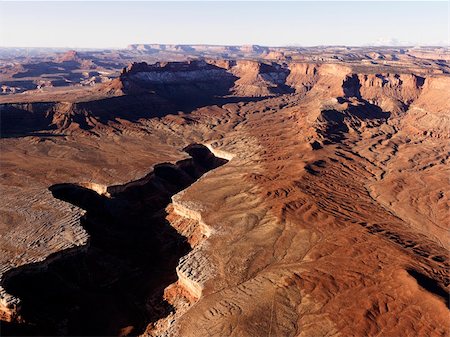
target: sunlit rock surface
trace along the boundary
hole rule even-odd
[[[448,316],[448,160],[450,84],[443,57],[438,68],[429,53],[416,52],[415,57],[428,60],[429,66],[411,63],[406,53],[364,53],[372,60],[388,60],[393,66],[345,60],[303,59],[301,53],[293,54],[290,60],[207,60],[192,62],[131,65],[120,77],[99,87],[90,101],[91,89],[73,96],[72,104],[64,104],[58,91],[42,106],[42,93],[5,96],[11,104],[1,106],[2,129],[14,125],[2,139],[0,230],[2,285],[2,319],[9,332],[29,335],[88,333],[92,335],[207,336],[448,336]],[[36,315],[37,302],[49,298],[34,295],[30,281],[45,291],[55,277],[69,303],[83,297],[81,308],[88,308],[91,300],[105,304],[105,310],[92,309],[78,312],[59,310],[60,301],[43,311],[49,315]],[[222,158],[200,175],[184,166],[189,157],[182,149],[195,143],[208,158]],[[61,201],[49,187],[63,183],[79,186]],[[86,295],[94,280],[108,296]],[[62,256],[81,272],[71,275],[60,260]],[[254,46],[229,52],[264,53]],[[163,46],[130,46],[137,53]],[[154,222],[164,230],[147,231],[145,224]],[[46,330],[46,324],[59,320],[55,330]],[[136,289],[131,297],[119,297],[129,289]],[[22,128],[16,123],[22,120],[29,121]],[[88,264],[99,264],[93,273]],[[77,253],[65,258],[64,251]],[[77,250],[81,247],[90,247],[86,252]]]

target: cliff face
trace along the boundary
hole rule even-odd
[[[197,60],[195,61],[156,63],[150,65],[146,63],[134,63],[123,70],[121,76],[101,88],[105,98],[71,102],[67,101],[40,103],[0,104],[3,136],[25,134],[42,130],[71,132],[84,131],[94,132],[122,121],[137,122],[143,118],[158,117],[178,111],[191,111],[197,108],[216,104],[221,105],[242,99],[257,100],[263,97],[272,97],[288,94],[305,95],[309,90],[331,99],[338,97],[362,99],[395,115],[403,113],[419,98],[423,89],[438,85],[439,77],[400,73],[355,73],[351,67],[337,64],[287,63],[266,62],[246,60]]]
[[[166,163],[159,164],[146,176],[139,180],[118,186],[59,184],[49,187],[54,197],[86,210],[81,223],[89,235],[89,243],[70,250],[64,250],[41,262],[23,266],[9,271],[4,276],[1,285],[2,303],[9,306],[3,318],[22,321],[34,326],[33,334],[80,334],[119,335],[124,323],[136,334],[143,331],[147,325],[167,315],[168,307],[150,306],[144,310],[146,303],[156,302],[160,305],[164,302],[162,290],[179,279],[179,283],[189,295],[198,298],[201,294],[201,283],[195,276],[199,275],[198,269],[190,263],[187,269],[183,261],[192,260],[189,256],[183,257],[205,237],[209,236],[209,230],[195,211],[189,211],[178,204],[174,195],[192,184],[205,173],[225,164],[227,160],[214,156],[207,147],[199,144],[192,144],[184,149],[191,157],[172,164]],[[175,200],[173,206],[175,213],[193,223],[178,232],[167,222],[165,209],[173,195]],[[21,306],[16,306],[15,298],[20,298]],[[96,305],[102,305],[102,310],[95,310]],[[111,323],[115,316],[117,322]]]
[[[238,61],[231,71],[239,78],[232,89],[233,93],[238,96],[247,97],[254,97],[273,96],[279,94],[292,92],[292,89],[286,85],[286,80],[290,71],[286,67],[275,63],[267,64],[255,61]]]
[[[138,63],[132,65],[123,71],[119,79],[122,84],[122,91],[127,94],[150,92],[163,97],[182,104],[199,104],[203,100],[227,95],[231,86],[236,78],[225,69],[203,61],[189,61],[186,62],[157,63],[153,65],[149,65],[145,63]]]
[[[180,62],[160,63],[160,62],[150,65],[146,63],[135,63],[124,69],[121,75],[121,79],[124,84],[125,88],[133,81],[137,82],[143,86],[148,86],[160,84],[189,84],[200,82],[215,82],[231,76],[222,68],[208,63],[204,61],[188,61],[186,62]]]
[[[302,63],[292,63],[289,67],[290,73],[286,80],[286,84],[291,87],[295,89],[297,93],[304,93],[312,88],[316,82],[319,76],[318,73],[318,65],[314,64]]]
[[[173,202],[173,212],[180,217],[185,219],[191,223],[189,230],[192,233],[188,237],[191,242],[195,243],[191,252],[185,256],[181,258],[176,270],[178,278],[178,285],[186,291],[193,298],[198,300],[201,296],[204,285],[203,283],[214,273],[214,268],[208,263],[206,258],[199,253],[199,245],[210,236],[211,229],[203,221],[201,217],[201,213],[191,206],[182,205],[174,199]],[[175,229],[177,223],[175,222]]]
[[[287,63],[280,63],[245,60],[229,61],[207,60],[209,61],[198,61],[148,64],[142,63],[132,65],[123,71],[121,78],[124,89],[151,88],[162,90],[163,86],[170,86],[174,85],[206,83],[213,88],[217,88],[217,82],[221,82],[223,86],[221,95],[234,95],[244,97],[251,97],[270,96],[295,92],[304,93],[316,85],[329,91],[330,96],[359,96],[375,104],[382,105],[387,109],[395,109],[397,104],[408,105],[418,97],[425,81],[424,77],[412,74],[380,73],[357,73],[347,66],[335,64]]]
[[[360,83],[360,92],[362,97],[370,102],[379,106],[385,111],[390,111],[394,113],[400,113],[406,110],[411,103],[418,98],[422,90],[425,81],[424,77],[411,74],[381,74],[357,75]]]
[[[151,94],[127,96],[129,95],[116,96],[82,102],[44,102],[0,104],[1,132],[1,137],[31,135],[45,131],[59,133],[94,133],[100,130],[114,131],[111,125],[118,125],[122,122],[137,122],[141,119],[163,116],[168,113],[173,113],[177,111],[176,105],[159,96]]]

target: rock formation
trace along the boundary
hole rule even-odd
[[[353,50],[349,48],[308,49],[303,54],[292,49],[268,50],[254,46],[250,48],[230,47],[219,52],[265,54],[279,51],[290,59],[233,58],[130,64],[116,79],[92,88],[81,88],[70,95],[56,91],[49,101],[42,93],[13,95],[2,97],[2,202],[0,212],[2,326],[9,335],[59,335],[64,334],[170,336],[443,336],[449,335],[448,187],[449,85],[446,60],[437,63],[424,52],[411,62],[410,50]],[[212,53],[218,46],[131,46],[135,53]],[[187,147],[190,158],[180,150]]]

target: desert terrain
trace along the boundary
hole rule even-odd
[[[243,46],[171,45],[132,45],[122,50],[44,50],[0,49],[1,180],[0,225],[0,312],[2,335],[155,336],[387,336],[449,336],[449,210],[450,52],[448,48],[348,47],[316,47],[312,48]]]

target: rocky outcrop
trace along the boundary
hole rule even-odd
[[[6,292],[3,287],[0,286],[0,319],[3,321],[11,322],[17,319],[18,312],[20,308],[20,301],[18,298],[11,295]],[[1,283],[1,278],[0,281]]]
[[[442,76],[431,76],[426,78],[419,95],[417,99],[410,105],[408,110],[399,123],[412,134],[419,134],[423,136],[435,138],[448,139],[450,134],[450,118],[448,113],[450,110],[450,101],[448,97],[448,90],[450,87],[450,78]]]
[[[200,244],[211,235],[211,228],[202,220],[201,211],[196,204],[181,202],[182,192],[172,197],[173,212],[180,217],[190,220],[191,225],[190,232],[200,237],[194,240],[195,244],[192,251],[181,259],[177,267],[178,283],[182,287],[195,299],[199,299],[202,294],[203,284],[215,270],[210,263],[208,263],[207,258],[201,254]]]
[[[286,80],[286,84],[291,87],[295,89],[297,93],[304,93],[310,90],[317,81],[318,77],[318,65],[314,64],[304,63],[293,63],[289,65],[290,73]]]
[[[191,157],[172,164],[164,163],[155,166],[153,171],[141,179],[124,185],[111,188],[87,182],[82,186],[68,183],[54,185],[49,188],[54,197],[86,210],[81,223],[89,234],[89,243],[76,248],[59,252],[41,262],[23,266],[7,271],[1,285],[7,290],[2,300],[11,312],[2,316],[34,326],[32,334],[86,334],[95,331],[101,335],[113,335],[120,334],[121,329],[131,327],[135,333],[142,332],[150,323],[166,316],[170,310],[162,297],[164,288],[176,281],[178,269],[179,284],[184,285],[187,292],[194,295],[199,294],[198,282],[189,281],[200,274],[195,268],[186,269],[182,263],[177,267],[179,260],[195,246],[191,234],[188,243],[182,233],[178,233],[165,219],[166,214],[164,210],[176,193],[189,186],[207,172],[224,164],[228,161],[215,156],[204,145],[192,144],[184,149]],[[184,216],[190,217],[196,225],[186,228],[197,234],[198,240],[209,235],[208,228],[195,213],[175,203],[174,208]],[[102,311],[93,310],[98,302],[103,306]],[[143,310],[148,301],[156,304]],[[14,300],[20,297],[21,307]],[[117,323],[110,324],[117,317]],[[20,321],[14,319],[20,316]],[[61,319],[67,323],[61,324]]]
[[[3,283],[6,274],[22,265],[31,264],[39,265],[50,256],[61,251],[68,251],[74,248],[85,246],[88,240],[88,235],[79,222],[85,211],[53,198],[51,192],[45,189],[28,187],[29,195],[24,201],[20,196],[23,192],[21,188],[9,186],[2,186],[2,203],[0,210],[2,226],[11,226],[14,230],[4,231],[1,236],[2,242],[0,252],[2,259],[0,266],[0,315],[2,320],[11,320],[20,319],[18,312],[21,304],[18,297],[5,290]],[[17,206],[18,200],[23,200],[19,206]]]
[[[358,78],[360,85],[360,89],[359,90],[361,97],[373,104],[380,106],[385,111],[390,111],[396,113],[400,113],[406,110],[411,103],[419,97],[421,91],[425,81],[424,77],[419,76],[412,74],[392,74],[387,73],[383,74],[359,74]]]
[[[40,102],[9,104],[0,104],[1,137],[31,135],[35,133],[50,132],[62,133],[83,132],[95,133],[95,129],[106,129],[111,123],[116,125],[121,121],[137,122],[143,118],[159,117],[177,111],[176,105],[154,94],[128,95],[114,96],[90,101],[76,102]]]
[[[148,326],[144,336],[170,336],[178,334],[172,330],[173,322],[179,319],[202,297],[206,282],[212,278],[216,272],[216,266],[205,251],[208,244],[208,239],[213,233],[211,226],[205,223],[203,219],[203,214],[206,210],[202,203],[190,200],[189,193],[190,189],[186,189],[172,196],[171,202],[166,209],[168,215],[166,218],[172,227],[181,235],[186,238],[192,250],[180,259],[176,268],[177,277],[177,281],[165,288],[164,297],[173,307],[173,311],[167,316]],[[207,145],[216,156],[224,159],[223,155],[227,156],[228,161],[235,156],[233,154],[215,148],[210,145]],[[201,184],[201,179],[193,185]]]
[[[324,98],[323,102],[339,98],[344,100],[353,99],[363,100],[395,116],[406,112],[411,105],[421,96],[422,91],[437,85],[445,77],[420,75],[412,73],[372,73],[364,69],[354,69],[350,66],[336,63],[279,62],[215,59],[217,60],[197,60],[181,62],[135,63],[123,69],[120,77],[103,86],[101,91],[106,98],[73,102],[66,101],[13,104],[0,104],[0,111],[2,122],[2,135],[7,136],[28,134],[42,130],[68,133],[82,131],[95,133],[97,129],[114,128],[116,133],[121,130],[114,127],[122,121],[137,122],[144,118],[158,117],[181,110],[188,112],[200,107],[211,105],[223,105],[227,103],[242,100],[257,100],[262,98],[291,94],[303,95],[311,91],[311,96],[318,95]],[[317,107],[316,114],[329,107]],[[434,100],[427,100],[428,105]]]
[[[159,63],[149,65],[145,63],[135,63],[124,70],[118,80],[122,85],[122,91],[127,94],[151,92],[176,102],[190,103],[193,104],[203,99],[229,95],[229,90],[236,78],[225,69],[201,60],[198,61]]]
[[[257,61],[245,60],[232,61],[228,60],[209,60],[205,61],[197,61],[162,63],[151,65],[144,63],[136,63],[125,69],[120,78],[124,92],[144,89],[152,89],[156,92],[168,96],[173,89],[169,90],[167,86],[176,86],[178,90],[187,90],[182,86],[194,83],[193,87],[201,87],[202,83],[208,83],[208,88],[201,88],[206,92],[216,95],[233,95],[243,97],[253,97],[270,96],[292,92],[291,83],[296,84],[294,76],[287,81],[290,72],[289,68],[281,64],[270,62],[266,63]],[[307,69],[306,77],[310,75]]]
[[[292,92],[292,89],[286,85],[286,80],[289,74],[289,70],[280,64],[272,63],[267,64],[262,62],[241,60],[237,62],[235,66],[230,71],[239,78],[235,83],[232,91],[235,95],[245,97],[258,97],[271,96],[279,94]]]
[[[138,334],[145,330],[155,336],[226,336],[235,334],[284,336],[322,332],[332,335],[339,331],[346,335],[374,335],[385,332],[395,336],[403,329],[410,335],[430,335],[445,323],[446,250],[431,243],[445,237],[446,193],[442,187],[448,157],[445,147],[448,107],[448,81],[444,77],[366,71],[336,64],[306,63],[263,67],[254,63],[221,60],[208,63],[221,74],[249,67],[249,74],[232,75],[249,81],[240,82],[249,93],[252,85],[274,96],[247,102],[232,96],[238,103],[220,104],[185,114],[135,123],[150,134],[144,137],[104,136],[100,137],[70,138],[107,151],[115,163],[108,166],[93,154],[82,159],[95,161],[96,168],[75,181],[88,181],[77,186],[67,184],[52,186],[53,195],[87,209],[84,225],[91,235],[91,248],[84,252],[52,262],[40,270],[31,272],[27,261],[19,274],[10,277],[8,292],[21,298],[25,309],[52,317],[45,322],[61,322],[55,334]],[[205,142],[214,156],[235,160],[198,183],[193,183],[209,164],[218,164],[202,145],[189,149],[198,155],[194,166],[191,160],[157,164],[149,175],[126,184],[108,186],[89,181],[88,175],[92,172],[107,176],[102,182],[120,178],[130,166],[147,164],[156,148],[165,153],[187,139]],[[142,91],[160,88],[163,93],[189,82],[188,72],[202,69],[194,65],[174,70],[174,77],[156,77],[161,70],[149,70],[151,82],[142,86]],[[22,145],[27,154],[58,152],[60,148],[77,149],[68,140],[55,145],[43,140],[38,147],[33,143]],[[81,114],[98,104],[77,103],[57,106],[63,115]],[[297,92],[287,95],[272,94],[269,89],[281,81],[277,71],[287,75],[284,82]],[[75,155],[72,160],[64,158],[58,169],[71,172],[82,167]],[[4,177],[14,174],[29,179],[21,170],[30,169],[23,164],[13,173],[5,170]],[[144,143],[141,156],[134,155],[134,143]],[[137,91],[124,96],[156,95]],[[388,112],[390,101],[401,110]],[[146,66],[137,66],[136,73],[146,72]],[[40,166],[51,166],[51,160],[42,160]],[[37,316],[26,319],[44,325]],[[3,143],[24,144],[8,139]],[[393,324],[402,317],[403,325]],[[411,307],[417,315],[409,316]]]
[[[70,50],[60,55],[56,58],[56,62],[81,62],[81,59],[79,53],[75,50]]]
[[[0,104],[0,115],[1,121],[0,125],[1,129],[0,135],[3,137],[10,135],[14,135],[18,133],[31,132],[38,130],[47,130],[49,129],[53,119],[52,110],[55,104],[53,103],[26,103],[24,104]]]

